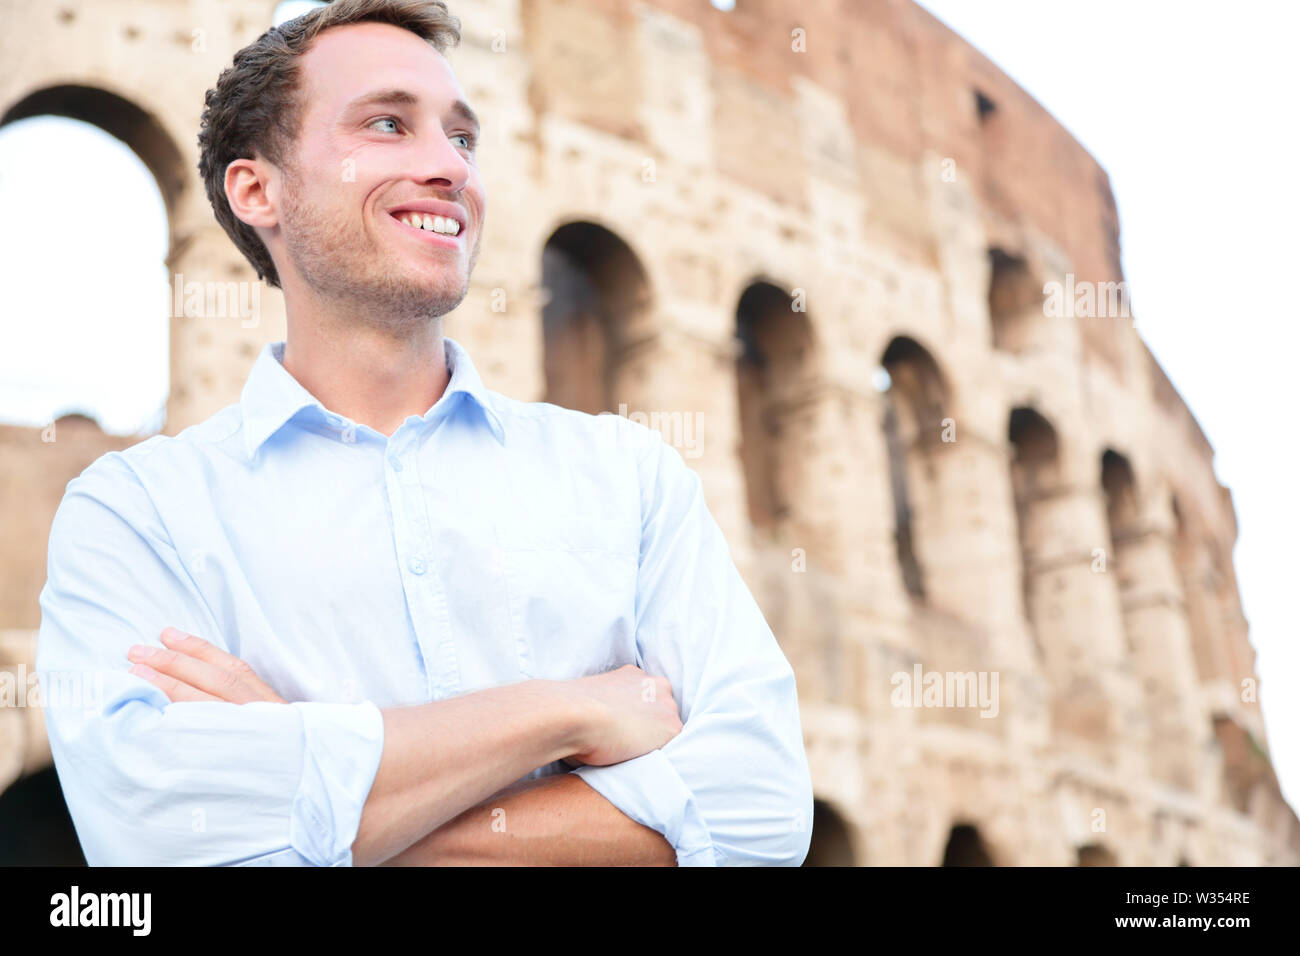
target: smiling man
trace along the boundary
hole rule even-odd
[[[262,278],[285,292],[287,338],[264,347],[237,403],[174,437],[159,436],[99,459],[68,486],[51,530],[37,669],[102,675],[105,696],[89,709],[48,701],[46,723],[59,776],[89,863],[336,865],[510,863],[712,865],[801,863],[807,852],[813,802],[792,671],[732,561],[694,473],[657,433],[623,419],[513,400],[484,387],[465,349],[442,332],[442,317],[464,300],[482,236],[487,201],[476,161],[478,121],[443,53],[459,41],[459,25],[440,2],[341,0],[269,32],[241,51],[205,98],[199,165],[217,218]]]

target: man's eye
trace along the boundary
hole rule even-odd
[[[461,134],[454,134],[451,139],[460,139],[465,141],[464,148],[470,150],[474,149],[476,141],[472,135],[467,133],[463,133]]]
[[[378,123],[388,123],[393,124],[393,132],[396,132],[399,125],[397,120],[392,117],[381,117],[372,121],[368,126],[372,128]]]

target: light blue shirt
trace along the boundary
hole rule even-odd
[[[91,865],[226,864],[351,865],[351,848],[384,744],[380,708],[413,705],[531,678],[570,679],[633,663],[671,683],[685,728],[663,748],[617,765],[573,770],[626,815],[666,836],[682,865],[801,864],[808,850],[813,797],[791,668],[730,557],[725,539],[706,506],[699,477],[657,432],[625,418],[518,401],[485,388],[464,348],[444,336],[451,382],[427,414],[409,416],[390,438],[327,410],[282,367],[283,341],[265,345],[237,402],[174,437],[158,436],[98,459],[68,485],[52,526],[37,656],[53,757],[85,855]],[[127,649],[135,643],[157,644],[169,624],[209,640],[244,660],[289,703],[170,702],[162,691],[128,671]],[[568,772],[562,761],[528,775]]]

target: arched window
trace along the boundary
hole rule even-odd
[[[1118,547],[1119,543],[1131,537],[1136,531],[1138,515],[1136,484],[1132,467],[1127,458],[1115,451],[1107,449],[1102,456],[1102,484],[1107,503],[1107,517],[1113,543]]]
[[[1034,336],[1040,329],[1044,315],[1044,300],[1041,283],[1036,282],[1026,261],[999,248],[991,248],[989,252],[990,274],[988,301],[993,346],[997,349],[1012,352],[1022,352],[1034,344]]]
[[[574,222],[556,229],[543,249],[542,278],[547,296],[543,311],[545,383],[545,401],[592,414],[621,411],[618,406],[643,382],[647,370],[636,368],[637,349],[649,340],[650,294],[645,272],[635,254],[621,238],[602,226],[587,222]]]
[[[1105,496],[1110,544],[1106,557],[1107,568],[1117,573],[1121,605],[1134,593],[1137,583],[1131,568],[1126,569],[1124,555],[1138,530],[1138,512],[1136,483],[1132,466],[1127,458],[1110,448],[1103,453],[1101,465],[1101,484]],[[1134,653],[1133,636],[1126,625],[1126,641],[1129,653]]]
[[[170,380],[168,252],[170,241],[169,221],[186,175],[184,159],[156,120],[138,106],[100,88],[61,86],[34,91],[0,115],[0,215],[5,223],[5,248],[0,269],[6,300],[1,330],[7,347],[0,353],[0,404],[9,423],[43,427],[71,410],[94,418],[106,432],[118,435],[153,434],[162,428]]]
[[[809,852],[803,864],[804,867],[856,866],[849,828],[846,822],[835,808],[823,800],[815,800],[813,823]]]
[[[968,823],[959,823],[952,827],[944,852],[942,866],[949,867],[994,866],[994,861],[976,826]]]
[[[82,866],[86,865],[70,814],[67,809],[55,769],[48,767],[17,780],[0,793],[0,866]]]
[[[1094,843],[1077,847],[1077,865],[1081,867],[1094,866],[1118,866],[1118,861],[1114,853],[1102,844]]]
[[[1039,583],[1038,566],[1044,554],[1051,546],[1052,527],[1047,523],[1048,513],[1043,506],[1047,498],[1058,490],[1061,481],[1059,446],[1055,428],[1033,408],[1014,408],[1009,418],[1008,435],[1014,454],[1011,467],[1016,506],[1019,542],[1024,572],[1022,577],[1026,617],[1033,626],[1036,622],[1033,605]],[[1033,628],[1035,640],[1041,654],[1041,641],[1037,628]]]
[[[739,300],[736,317],[737,360],[736,373],[741,438],[739,451],[745,475],[749,514],[752,524],[758,529],[773,529],[790,514],[792,498],[796,491],[792,470],[800,464],[789,447],[791,424],[811,385],[810,359],[813,339],[806,313],[795,311],[792,296],[769,282],[757,281],[748,286]]]
[[[911,338],[897,337],[890,342],[882,357],[881,364],[885,373],[879,381],[884,387],[886,403],[883,425],[889,460],[895,517],[895,543],[903,580],[908,592],[915,598],[924,599],[926,595],[925,560],[940,543],[937,539],[941,529],[935,528],[936,540],[927,548],[926,525],[920,524],[926,504],[936,491],[936,473],[929,458],[940,448],[949,401],[947,386],[935,360],[925,348]]]

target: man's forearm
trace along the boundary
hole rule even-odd
[[[573,754],[583,731],[584,711],[553,682],[533,680],[421,705],[384,710],[384,745],[379,767],[364,807],[353,849],[353,862],[360,866],[380,863],[538,767]]]
[[[527,781],[467,810],[387,861],[384,865],[577,865],[676,866],[676,853],[663,835],[630,819],[577,775],[562,774]]]

